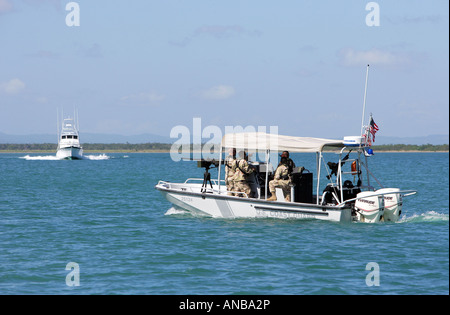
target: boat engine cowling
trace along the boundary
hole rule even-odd
[[[402,195],[398,192],[401,190],[398,188],[384,188],[376,191],[376,193],[385,193],[392,192],[392,194],[387,194],[383,195],[384,199],[384,213],[383,215],[384,221],[388,221],[397,222],[401,214],[402,206]]]
[[[374,196],[375,192],[364,191],[366,192],[361,192],[357,194],[357,198],[360,198],[355,201],[355,207],[357,214],[357,219],[362,222],[366,222],[371,223],[379,222],[382,218],[384,213],[384,199],[382,195],[378,195]]]

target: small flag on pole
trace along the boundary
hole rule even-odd
[[[373,141],[374,143],[375,141],[375,134],[379,129],[378,125],[375,123],[371,115],[370,120],[370,125],[369,130],[372,135]]]

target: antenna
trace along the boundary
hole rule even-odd
[[[369,63],[367,66],[366,74],[365,87],[364,98],[363,109],[362,116],[361,131],[361,135],[363,134],[364,124],[365,109],[366,105],[367,86],[368,82],[369,65]]]
[[[59,113],[58,108],[56,108],[57,110],[57,130],[58,144],[59,144],[60,137],[59,132],[60,132],[59,119]]]
[[[77,134],[79,131],[79,116],[78,107],[76,110],[76,124]]]

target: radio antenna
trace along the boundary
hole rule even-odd
[[[361,135],[363,135],[364,127],[364,119],[365,113],[366,101],[367,91],[368,79],[369,67],[369,63],[367,66],[366,74],[365,87],[364,98],[363,109],[362,116],[361,131]]]

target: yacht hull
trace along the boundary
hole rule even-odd
[[[59,148],[56,154],[56,157],[59,159],[64,159],[75,160],[82,159],[83,157],[83,152],[82,148],[76,147],[67,147],[63,148]]]

